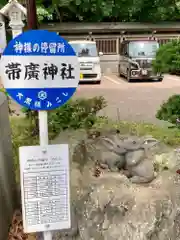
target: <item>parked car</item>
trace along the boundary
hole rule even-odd
[[[89,81],[97,83],[100,83],[102,74],[101,75],[100,56],[102,56],[104,54],[101,52],[98,53],[95,41],[79,40],[75,41],[71,41],[69,42],[75,51],[78,57],[80,65],[80,81]]]
[[[156,53],[159,47],[159,43],[155,40],[134,40],[132,41],[123,41],[121,45],[120,53],[118,70],[119,74],[119,76],[124,76],[127,80],[129,82],[134,79],[143,80],[149,79],[153,80],[162,81],[163,77],[161,73],[155,73],[152,68],[152,60],[155,59]]]

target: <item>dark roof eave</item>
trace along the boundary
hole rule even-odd
[[[61,33],[85,33],[89,32],[100,33],[107,33],[116,32],[118,33],[122,31],[130,31],[134,32],[147,31],[166,31],[170,32],[177,31],[175,32],[180,31],[180,24],[177,24],[177,21],[176,23],[160,24],[153,24],[133,23],[98,23],[94,24],[86,23],[73,23],[51,24],[41,25],[40,28],[42,29],[46,29],[50,31],[56,31]]]

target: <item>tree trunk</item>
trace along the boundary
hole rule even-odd
[[[63,21],[61,13],[57,5],[55,5],[55,10],[57,14],[58,18],[60,22],[61,23],[62,23],[62,19]]]

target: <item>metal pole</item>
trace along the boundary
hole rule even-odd
[[[39,125],[39,135],[40,145],[43,146],[47,146],[48,144],[48,120],[47,111],[38,111]]]
[[[47,111],[39,111],[39,136],[40,144],[41,146],[45,146],[48,145],[48,120]],[[34,29],[38,29],[37,15],[36,6],[36,0],[26,0],[27,8],[27,22],[28,28],[29,30]],[[49,231],[44,231],[43,234],[43,239],[46,240],[52,240],[52,233]]]
[[[36,0],[26,0],[27,10],[27,21],[28,29],[38,29],[37,15],[36,6]]]
[[[38,111],[39,123],[39,135],[40,145],[43,146],[47,146],[48,144],[48,115],[47,111]],[[52,233],[49,231],[44,231],[43,234],[43,239],[46,240],[52,240]]]

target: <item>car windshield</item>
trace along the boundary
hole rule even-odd
[[[70,43],[73,48],[75,51],[78,57],[96,57],[98,56],[97,51],[96,44],[94,43]]]
[[[154,58],[156,56],[156,52],[159,47],[159,46],[158,42],[154,41],[142,41],[138,42],[134,41],[135,42],[130,42],[129,45],[129,56],[132,57],[147,57]]]

